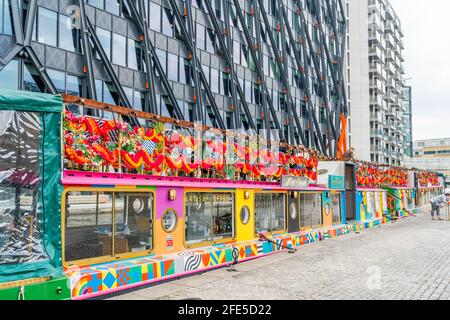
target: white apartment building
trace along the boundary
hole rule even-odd
[[[404,48],[401,24],[393,8],[387,0],[349,0],[349,43],[351,71],[350,76],[351,87],[350,92],[351,101],[350,106],[350,136],[351,146],[355,148],[355,155],[358,159],[386,164],[400,165],[403,161],[404,148],[403,144],[406,136],[404,118],[405,107],[402,102],[402,90],[404,86],[403,50]]]

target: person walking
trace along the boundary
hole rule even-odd
[[[431,209],[432,220],[444,220],[444,219],[440,217],[440,208],[444,206],[444,205],[448,205],[450,198],[450,192],[446,192],[445,195],[440,195],[435,197],[430,200],[432,211]],[[435,213],[437,217],[437,219],[435,219],[435,218]]]

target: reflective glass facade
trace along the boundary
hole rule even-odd
[[[134,1],[124,0],[97,0],[37,1],[36,7],[16,16],[8,0],[0,0],[0,41],[7,41],[11,46],[1,46],[0,57],[8,64],[0,66],[0,84],[13,77],[5,86],[28,90],[54,92],[66,92],[106,102],[193,121],[200,120],[207,125],[224,128],[265,129],[278,129],[280,138],[315,148],[327,154],[335,154],[340,131],[340,113],[347,114],[346,84],[343,77],[346,28],[345,0],[310,1],[238,0],[193,1],[169,0]],[[7,55],[16,46],[12,21],[26,18],[26,12],[35,12],[33,30],[21,30],[26,40],[30,32],[30,43],[24,45],[30,53],[29,60]],[[82,32],[83,27],[91,32]]]

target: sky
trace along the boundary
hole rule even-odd
[[[413,140],[423,139],[450,138],[450,25],[449,20],[450,0],[390,0],[391,4],[401,21],[405,45],[405,79],[410,78],[406,83],[412,86],[413,102]]]

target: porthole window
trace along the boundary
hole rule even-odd
[[[289,213],[290,211],[290,215],[292,219],[296,219],[297,217],[298,211],[297,213],[297,208],[295,204],[296,203],[291,203]]]
[[[176,227],[177,223],[177,215],[174,209],[169,209],[165,211],[162,217],[162,226],[165,232],[170,233],[174,231]]]
[[[243,225],[247,225],[250,219],[250,211],[248,207],[246,206],[244,206],[241,210],[240,214],[240,218]]]
[[[133,206],[133,211],[137,214],[141,214],[145,207],[145,203],[144,203],[143,199],[139,198],[137,198],[133,201],[132,208]]]

